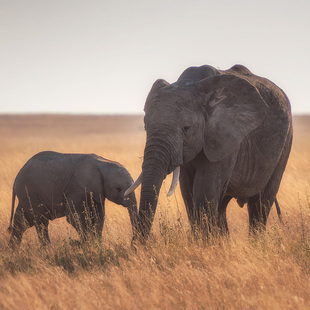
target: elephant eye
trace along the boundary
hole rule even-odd
[[[120,187],[116,187],[116,190],[119,192],[123,191],[122,190],[122,188]]]
[[[185,128],[184,126],[182,130],[185,135],[187,134],[190,128],[190,126],[185,126]]]

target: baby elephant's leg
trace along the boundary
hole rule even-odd
[[[28,212],[30,211],[26,209],[19,203],[16,210],[13,221],[12,230],[11,236],[9,241],[9,245],[11,248],[18,247],[19,247],[20,243],[21,243],[22,237],[27,228],[32,227],[34,224],[33,216]]]
[[[40,242],[43,246],[50,243],[50,240],[48,232],[48,228],[49,220],[43,216],[38,216],[40,217],[36,217],[35,221],[35,225],[39,240],[40,240]]]
[[[66,217],[68,222],[75,228],[79,235],[82,242],[86,240],[88,236],[90,236],[101,239],[105,215],[104,209],[104,205],[98,204],[94,201],[91,201],[90,197],[86,197],[88,198],[84,200],[82,199],[73,201],[73,200],[68,199],[66,206]]]
[[[70,199],[72,198],[68,197],[66,203],[66,209],[65,213],[67,222],[73,226],[76,230],[82,242],[84,242],[86,238],[87,230],[87,226],[85,220],[85,212],[81,212],[81,204],[83,207],[84,203],[82,199],[81,201]]]
[[[102,238],[102,234],[105,217],[105,208],[104,203],[99,203],[94,201],[92,205],[90,215],[91,213],[91,227],[89,227],[89,231],[92,233],[93,237],[101,239]]]

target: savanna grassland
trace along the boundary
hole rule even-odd
[[[6,247],[9,237],[6,232],[10,219],[12,185],[17,172],[30,157],[39,151],[48,150],[63,152],[94,153],[121,162],[135,178],[140,174],[145,138],[142,116],[38,116],[12,116],[0,115],[0,309],[310,309],[310,117],[302,116],[294,117],[294,138],[292,152],[282,182],[278,196],[283,215],[283,224],[279,221],[274,206],[271,212],[266,233],[253,240],[248,238],[248,217],[246,207],[242,209],[233,201],[228,208],[228,219],[230,231],[230,240],[213,240],[206,244],[200,240],[194,240],[190,234],[184,206],[179,189],[168,199],[165,194],[169,188],[169,175],[161,191],[151,237],[145,245],[137,245],[135,249],[130,246],[132,236],[128,212],[122,207],[106,201],[106,218],[102,243],[85,244],[81,247],[72,246],[70,240],[78,238],[77,234],[64,218],[55,220],[50,225],[51,245],[41,249],[34,227],[25,232],[20,251],[13,252]],[[139,202],[139,190],[135,191]]]

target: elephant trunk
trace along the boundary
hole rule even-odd
[[[167,174],[168,168],[171,161],[169,154],[167,151],[169,148],[167,143],[161,142],[160,147],[157,142],[157,144],[147,145],[145,149],[144,155],[144,159],[142,167],[142,181],[141,190],[140,205],[138,219],[138,228],[136,237],[140,237],[143,239],[147,239],[149,235],[152,223],[154,218],[158,200],[160,190],[162,183],[165,178]]]

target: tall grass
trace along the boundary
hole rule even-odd
[[[254,238],[248,238],[248,217],[246,209],[240,209],[234,201],[229,205],[227,213],[230,235],[227,239],[214,238],[208,242],[191,236],[184,206],[179,189],[168,199],[165,194],[171,176],[168,176],[159,197],[159,203],[151,235],[146,244],[131,246],[131,227],[127,211],[122,207],[106,201],[106,218],[102,242],[87,242],[79,246],[73,242],[79,236],[64,219],[58,219],[50,223],[51,246],[40,246],[34,227],[26,231],[21,247],[17,252],[7,248],[8,237],[6,230],[9,222],[12,184],[16,174],[27,159],[37,152],[43,150],[95,153],[120,162],[125,165],[134,177],[139,176],[144,143],[144,135],[141,117],[107,117],[23,116],[8,117],[0,116],[0,156],[2,164],[0,170],[0,309],[99,309],[103,308],[124,309],[304,309],[310,308],[310,205],[309,201],[310,135],[309,119],[294,118],[295,132],[293,149],[278,196],[283,215],[283,223],[279,222],[275,209],[271,211],[266,232]]]

